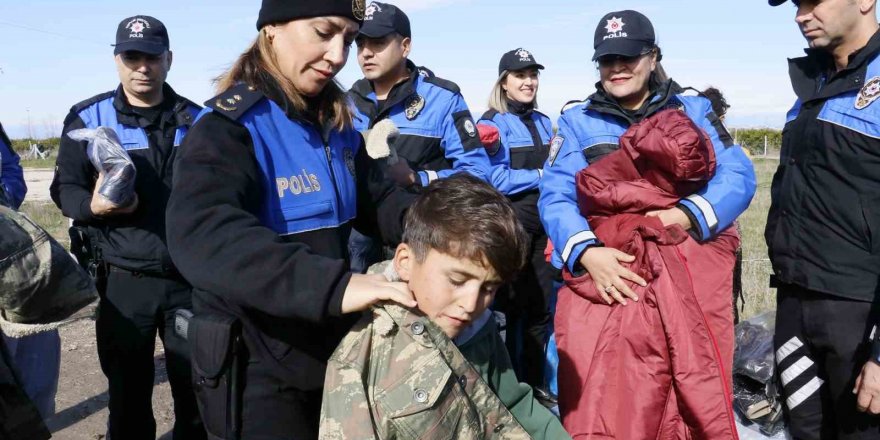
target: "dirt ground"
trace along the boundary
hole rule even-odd
[[[54,439],[69,440],[100,440],[104,438],[108,413],[107,382],[100,368],[97,352],[93,320],[82,320],[61,329],[61,367],[58,391],[56,397],[56,414],[46,421]],[[159,339],[154,360],[156,370],[153,400],[154,415],[157,426],[157,437],[163,440],[171,440],[170,432],[174,422],[172,401],[165,371],[164,352]]]
[[[29,168],[24,170],[24,173],[28,190],[26,197],[26,201],[31,202],[47,202],[51,200],[49,191],[50,185],[54,175],[54,170],[50,168]]]

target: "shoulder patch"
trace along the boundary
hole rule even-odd
[[[186,108],[193,108],[197,111],[201,111],[203,107],[200,105],[184,97],[182,97],[178,95],[179,98],[178,105],[182,105]]]
[[[576,100],[568,101],[562,108],[560,112],[560,114],[564,113],[570,109],[582,104],[586,105],[587,104],[589,100],[587,99],[583,99],[585,100]]]
[[[458,133],[464,151],[470,151],[478,148],[482,148],[483,146],[479,139],[477,130],[469,111],[461,111],[452,114],[453,121]]]
[[[495,116],[499,114],[499,112],[498,111],[493,109],[489,109],[481,116],[480,120],[489,120],[489,121],[493,120]]]
[[[415,119],[421,112],[425,106],[425,99],[416,92],[409,97],[405,100],[404,104],[405,110],[405,115],[407,119],[411,121]]]
[[[460,88],[454,82],[450,81],[434,76],[432,73],[428,76],[422,75],[423,68],[419,68],[420,75],[423,77],[424,81],[428,83],[442,88],[450,91],[457,94],[460,94]]]
[[[262,93],[244,84],[240,84],[205,102],[205,106],[210,108],[216,112],[232,120],[236,120],[257,103],[265,97]]]
[[[537,110],[533,110],[533,113],[537,114],[544,118],[549,119],[550,119],[550,117],[544,113]]]
[[[866,82],[859,92],[856,101],[854,105],[857,110],[861,110],[872,104],[880,95],[880,77],[876,76]]]
[[[550,150],[548,156],[548,165],[552,167],[560,151],[565,139],[559,135],[555,135],[551,141],[550,146]]]
[[[80,102],[76,104],[71,107],[71,112],[77,114],[83,110],[97,103],[107,99],[115,96],[116,91],[115,90],[102,93]]]

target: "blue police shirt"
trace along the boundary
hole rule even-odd
[[[429,70],[407,61],[407,65],[412,73],[408,80],[395,86],[389,94],[381,108],[369,81],[365,79],[357,81],[349,92],[356,113],[355,128],[362,132],[370,129],[379,121],[387,118],[394,122],[401,132],[394,145],[400,157],[405,158],[417,173],[421,184],[425,186],[435,179],[446,177],[456,172],[466,171],[489,182],[492,167],[484,148],[480,142],[474,121],[458,87],[453,83],[437,77]]]

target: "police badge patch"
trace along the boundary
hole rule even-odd
[[[365,4],[365,0],[352,0],[352,12],[354,16],[357,20],[363,20],[365,16],[366,5]]]
[[[346,167],[352,176],[352,177],[356,177],[356,172],[354,156],[351,148],[346,147],[343,151],[343,155]]]
[[[548,162],[549,166],[553,166],[558,154],[559,153],[564,142],[564,138],[558,135],[553,137],[550,145],[550,149],[548,157]]]
[[[469,136],[472,138],[476,137],[477,133],[477,131],[475,126],[473,122],[469,119],[464,122],[464,128]]]
[[[425,99],[416,93],[408,98],[405,102],[405,115],[407,119],[411,121],[415,119],[424,108],[425,106]]]
[[[873,77],[867,82],[865,84],[859,92],[855,105],[855,109],[861,110],[867,107],[877,99],[880,95],[880,77]]]

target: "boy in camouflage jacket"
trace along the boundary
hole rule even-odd
[[[418,310],[409,310],[392,303],[377,307],[351,330],[330,358],[324,386],[320,433],[321,439],[570,439],[555,416],[535,400],[530,386],[518,382],[489,307],[499,286],[512,279],[526,259],[526,236],[509,202],[490,185],[463,173],[431,183],[408,211],[403,243],[399,245],[386,273],[407,282],[418,304]]]

